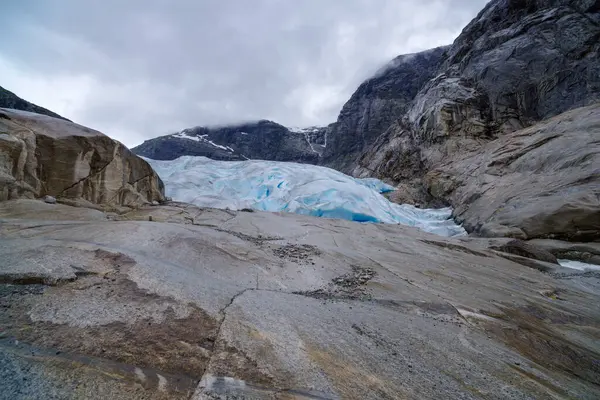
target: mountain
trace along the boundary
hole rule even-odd
[[[217,128],[195,128],[163,137],[164,145],[148,149],[169,158],[191,147],[225,157],[310,157],[361,176],[381,176],[401,188],[393,194],[408,201],[448,203],[471,236],[448,238],[394,223],[363,223],[305,215],[257,211],[207,208],[165,199],[162,182],[150,165],[123,146],[97,131],[63,120],[19,110],[0,110],[0,398],[121,399],[460,399],[600,399],[599,349],[600,303],[600,109],[598,98],[599,1],[493,0],[449,48],[399,59],[362,87],[333,126],[292,131],[268,121]],[[285,170],[272,162],[225,163],[191,157],[151,163],[164,166],[168,185],[199,204],[228,196],[261,198],[267,209],[304,205],[317,212],[329,196],[340,208],[361,207],[370,202],[354,188],[343,194],[335,192],[354,180],[286,164]],[[401,206],[409,215],[405,222],[417,226],[434,213]],[[285,180],[297,183],[285,198],[273,188],[287,189]],[[441,225],[452,226],[445,210],[438,210]],[[398,64],[405,71],[402,80],[393,76]],[[423,62],[423,70],[407,67],[411,62]],[[373,189],[374,179],[362,182]]]
[[[292,161],[313,164],[323,164],[344,172],[350,172],[362,151],[374,142],[388,126],[406,111],[422,86],[434,76],[448,47],[440,47],[419,53],[399,56],[385,66],[373,77],[363,83],[344,106],[337,121],[327,127],[296,128],[291,129],[270,121],[266,121],[215,128],[198,127],[184,130],[178,133],[151,139],[132,149],[138,155],[160,160],[169,160],[185,155],[205,156],[217,160],[233,160],[256,159],[279,161]]]
[[[362,83],[343,107],[336,122],[332,125],[331,132],[328,136],[328,147],[324,153],[323,164],[344,172],[351,172],[360,154],[376,140],[389,126],[406,112],[411,105],[412,101],[424,84],[434,77],[447,51],[448,47],[440,47],[419,53],[399,56],[383,68],[373,77]]]
[[[315,127],[300,129],[291,129],[271,121],[265,120],[261,121],[228,126],[214,127],[198,127],[182,130],[181,132],[151,139],[131,150],[138,155],[159,160],[171,160],[185,155],[196,156],[203,156],[218,160],[232,161],[237,160],[255,159],[279,161],[290,161],[317,164],[326,145],[326,135],[328,128]]]
[[[371,173],[398,181],[408,177],[403,170],[407,159],[414,158],[413,149],[403,150],[410,141],[421,149],[449,141],[454,142],[459,136],[468,141],[493,139],[505,133],[512,132],[576,107],[589,105],[600,100],[600,24],[599,3],[594,1],[552,0],[522,1],[494,0],[467,26],[453,44],[447,48],[433,79],[425,81],[412,100],[406,113],[396,113],[394,123],[386,123],[389,118],[370,118],[364,124],[382,125],[376,143],[363,149],[363,157],[355,159],[349,168],[356,176]],[[442,160],[446,154],[437,153],[424,156],[425,168]],[[333,130],[348,140],[360,140],[362,132]],[[405,80],[421,81],[421,75],[405,76]],[[366,115],[369,107],[361,107],[355,114]],[[338,142],[333,133],[329,140],[331,144]],[[419,167],[416,161],[410,163],[410,167]],[[373,153],[378,153],[377,161],[372,159]],[[371,95],[368,100],[373,102],[376,96]],[[393,84],[393,77],[385,82]],[[332,144],[330,152],[336,153]],[[336,166],[335,158],[330,164]]]
[[[1,87],[0,88],[0,108],[6,108],[19,110],[32,112],[34,113],[41,114],[69,121],[69,120],[53,112],[42,107],[38,106],[23,99],[19,97],[13,93]]]
[[[332,128],[325,163],[359,176],[377,177],[398,185],[419,204],[449,204],[455,208],[455,217],[471,232],[488,236],[587,238],[600,237],[600,176],[596,167],[600,164],[600,133],[598,129],[600,118],[596,105],[600,99],[600,1],[543,0],[531,1],[496,0],[489,3],[440,57],[434,77],[424,82],[404,112],[395,113],[392,118],[370,113],[373,103],[378,104],[379,96],[371,94],[355,106],[354,116],[366,126],[381,126],[378,137],[363,149],[360,156],[348,159],[335,149],[336,143],[362,143],[365,136],[363,130]],[[422,74],[404,77],[421,83]],[[392,85],[396,80],[384,77],[384,84]]]

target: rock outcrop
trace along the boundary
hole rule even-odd
[[[591,240],[600,237],[600,104],[570,111],[528,128],[507,134],[482,146],[474,152],[463,151],[426,173],[424,180],[430,192],[441,198],[446,198],[455,208],[455,216],[467,230],[485,236],[508,236],[520,238],[554,238],[572,240]]]
[[[179,203],[143,207],[113,218],[99,211],[27,200],[0,202],[0,398],[123,399],[399,399],[527,399],[560,398],[594,399],[600,397],[598,330],[600,318],[598,273],[572,270],[568,273],[561,266],[475,246],[476,238],[446,239],[400,225],[364,224],[297,215],[205,209]]]
[[[472,137],[499,135],[529,126],[538,121],[557,115],[570,109],[588,105],[600,100],[600,10],[597,1],[557,0],[496,0],[490,2],[482,12],[467,26],[449,49],[446,58],[439,71],[440,76],[423,87],[407,117],[424,142],[432,142],[459,134]]]
[[[63,201],[77,201],[99,206],[137,206],[154,201],[164,201],[164,190],[163,183],[146,162],[134,154],[123,145],[98,132],[65,120],[28,112],[5,109],[0,109],[0,201],[18,198],[41,198],[45,196],[51,196]]]
[[[0,108],[6,108],[19,110],[26,111],[49,116],[69,121],[69,120],[49,110],[29,102],[19,97],[15,94],[1,87],[0,88]]]
[[[132,149],[134,153],[148,158],[160,160],[172,160],[184,155],[195,156],[204,156],[215,160],[234,161],[252,159],[296,162],[318,164],[326,144],[327,127],[321,128],[317,127],[292,130],[274,122],[266,120],[261,121],[237,125],[210,128],[198,127],[184,130],[178,133],[151,139]]]
[[[573,240],[590,240],[600,236],[600,103],[567,112],[528,128],[504,134],[493,140],[463,136],[451,137],[439,143],[423,144],[409,128],[401,128],[379,139],[376,145],[365,154],[363,161],[371,166],[367,169],[355,169],[356,175],[375,175],[408,185],[410,189],[404,189],[409,202],[432,204],[440,200],[453,206],[455,218],[469,231],[484,236],[507,236],[519,238],[557,238]],[[410,194],[415,192],[427,194],[412,198]]]

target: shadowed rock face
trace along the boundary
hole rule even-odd
[[[23,99],[19,97],[13,93],[1,87],[0,88],[0,108],[7,108],[31,112],[35,113],[49,116],[69,121],[69,120],[53,112],[42,107],[38,106]]]
[[[561,0],[497,0],[491,2],[464,30],[448,50],[446,59],[439,70],[440,77],[422,88],[408,117],[424,142],[429,142],[458,133],[468,136],[493,135],[513,131],[574,108],[588,105],[600,100],[600,10],[597,1]]]
[[[146,162],[132,153],[123,145],[98,132],[70,122],[38,114],[0,108],[0,200],[8,200],[18,198],[38,198],[48,195],[61,199],[87,202],[91,204],[106,206],[135,206],[154,201],[164,200],[164,188],[161,180]]]
[[[459,398],[478,399],[599,398],[600,392],[598,333],[600,323],[598,274],[580,271],[567,272],[558,265],[523,257],[532,256],[552,262],[552,257],[530,244],[503,243],[507,239],[446,239],[403,226],[355,223],[296,215],[204,209],[181,203],[139,208],[118,217],[95,210],[48,204],[36,199],[0,202],[0,385],[3,398],[48,398],[51,394],[60,399],[338,399]],[[490,245],[518,255],[490,250]]]
[[[263,120],[258,122],[238,125],[212,128],[198,127],[184,130],[177,134],[168,135],[146,141],[131,150],[136,154],[153,159],[162,160],[172,160],[184,155],[197,156],[204,156],[215,160],[234,161],[253,159],[281,161],[290,161],[314,164],[318,163],[326,143],[325,135],[328,128],[309,128],[293,131],[274,122]]]
[[[373,77],[361,84],[351,98],[343,107],[336,123],[332,126],[323,160],[323,164],[347,173],[351,172],[354,167],[361,152],[370,145],[385,131],[408,110],[414,98],[425,83],[434,77],[448,47],[441,47],[420,53],[400,56],[393,60]]]

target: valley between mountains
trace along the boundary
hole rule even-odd
[[[491,0],[450,45],[398,57],[360,85],[333,122],[325,127],[290,128],[268,120],[225,126],[192,127],[149,140],[131,150],[97,130],[77,124],[0,87],[0,399],[600,399],[600,2],[595,0]]]

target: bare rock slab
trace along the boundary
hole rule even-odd
[[[561,277],[506,259],[473,238],[445,239],[409,227],[312,218],[300,215],[203,209],[180,203],[142,207],[111,220],[98,211],[24,200],[2,202],[0,232],[0,358],[1,398],[45,397],[54,392],[61,398],[204,399],[338,399],[459,398],[478,399],[599,398],[600,375],[597,370],[600,278],[584,273]],[[24,273],[29,280],[8,279]],[[506,245],[506,239],[497,239],[493,245]],[[148,215],[156,215],[156,221],[148,222]]]

